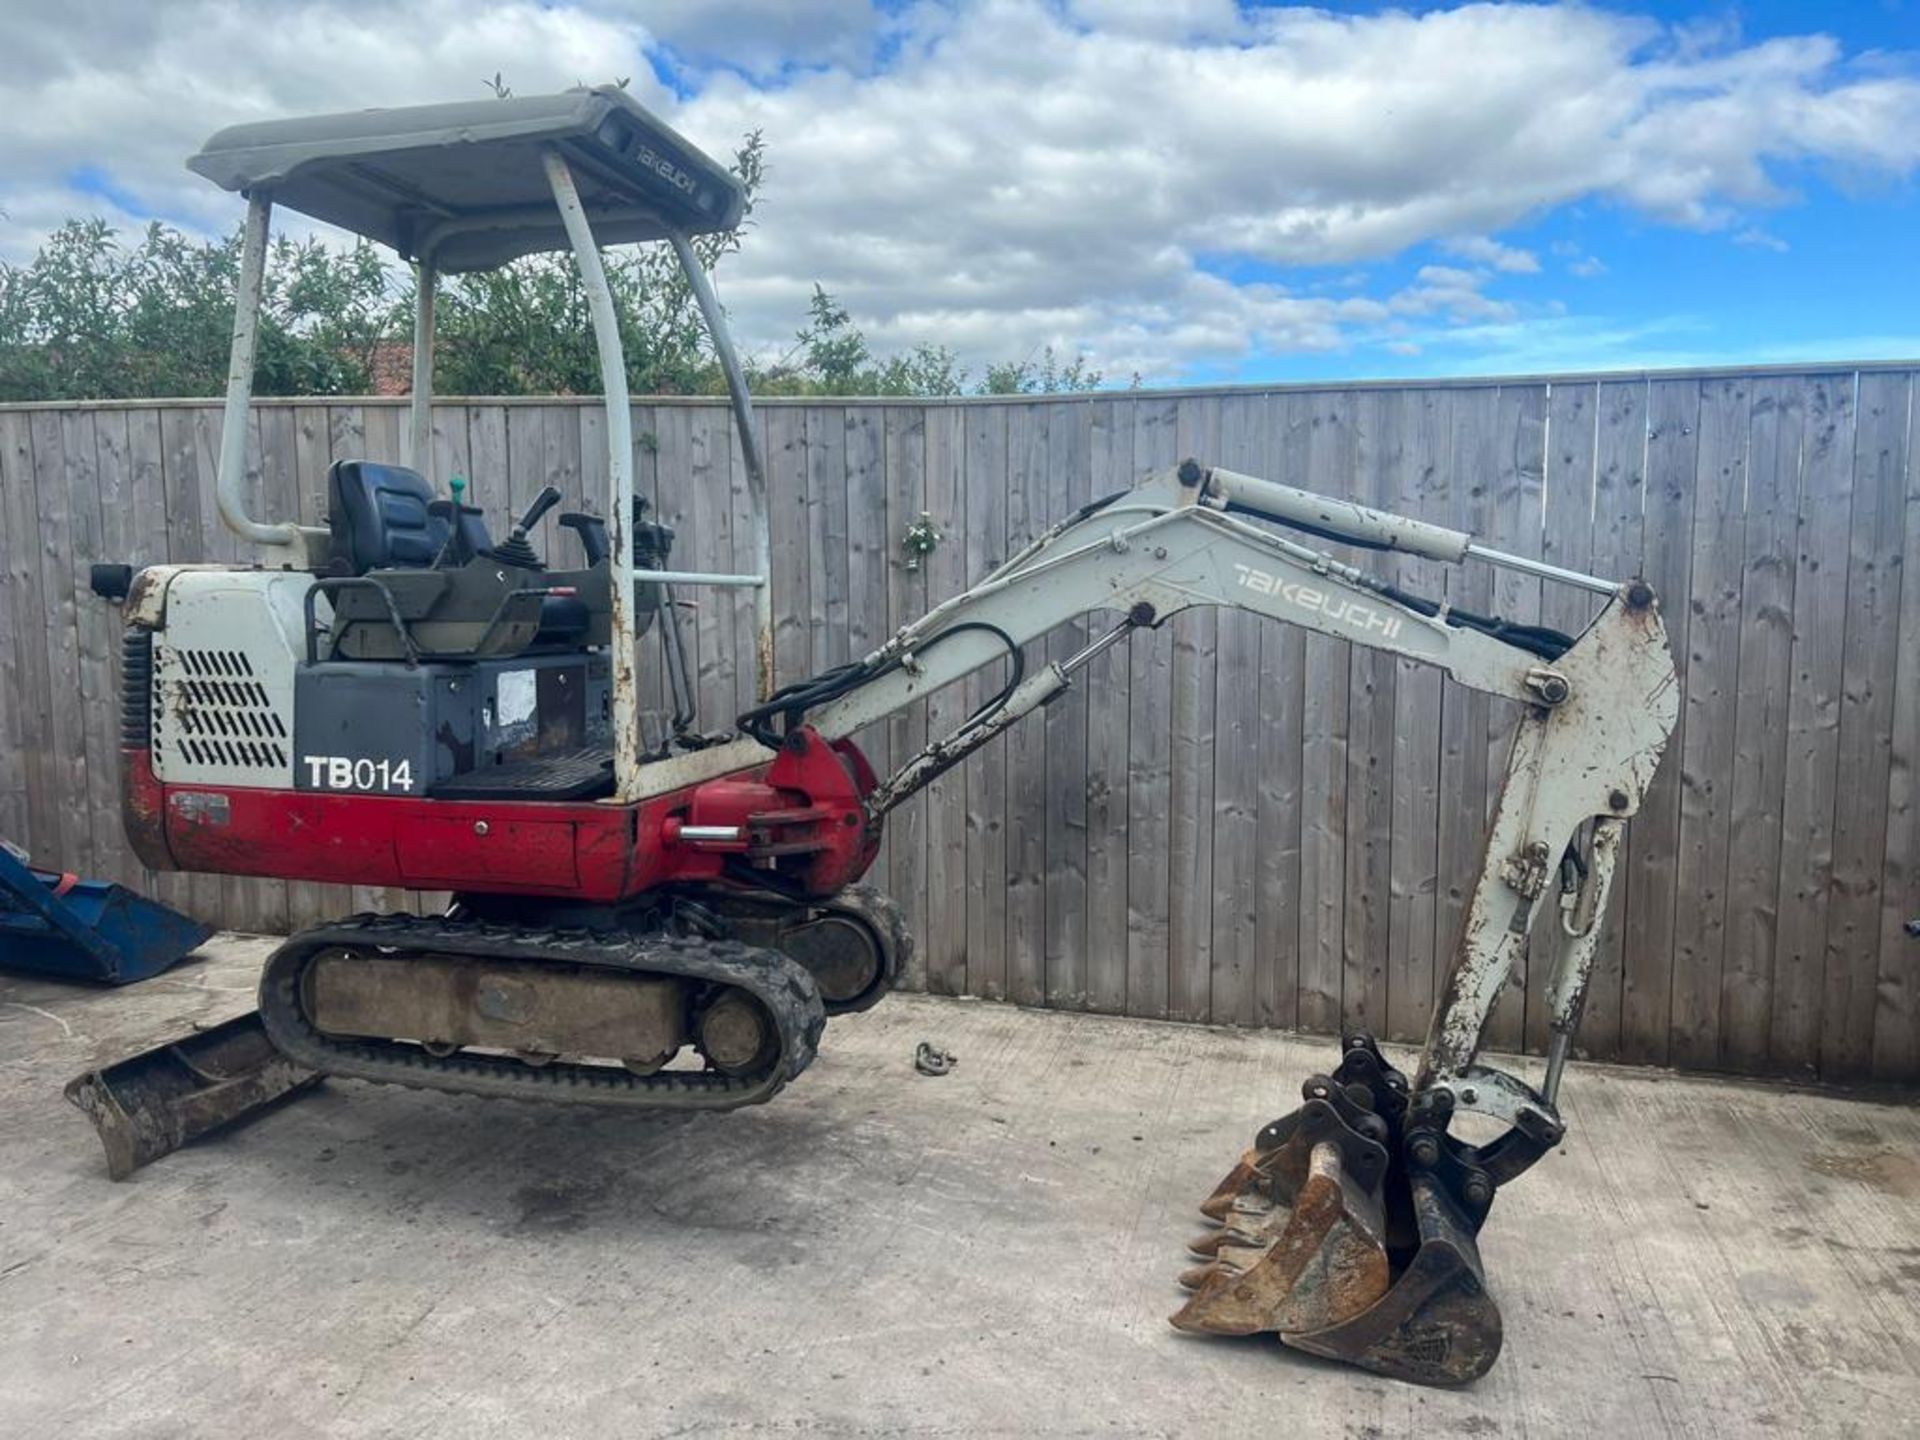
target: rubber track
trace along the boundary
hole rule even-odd
[[[270,1038],[287,1057],[321,1072],[418,1088],[491,1096],[644,1109],[721,1110],[765,1102],[807,1067],[816,1055],[826,1016],[813,978],[801,965],[778,952],[734,942],[661,935],[637,936],[492,924],[432,917],[358,915],[296,933],[269,957],[260,982],[260,1013]],[[325,949],[375,949],[501,960],[533,961],[684,978],[742,988],[762,1003],[774,1020],[782,1045],[766,1071],[756,1077],[667,1070],[646,1077],[613,1067],[560,1061],[537,1068],[512,1059],[461,1051],[438,1059],[417,1046],[398,1041],[332,1040],[316,1031],[298,1007],[299,978],[308,960]]]

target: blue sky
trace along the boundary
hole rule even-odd
[[[22,259],[63,216],[98,212],[129,228],[152,217],[211,234],[238,222],[239,202],[186,174],[183,159],[219,125],[264,116],[473,96],[496,69],[522,93],[631,75],[634,94],[704,146],[724,153],[750,128],[765,136],[771,173],[748,247],[722,267],[720,288],[749,344],[765,355],[789,346],[816,281],[837,294],[881,350],[945,343],[973,367],[1054,348],[1085,353],[1118,382],[1137,370],[1151,383],[1550,371],[1919,355],[1920,0],[1789,3],[1301,7],[1216,0],[408,0],[99,1],[0,19],[0,259]]]
[[[1539,255],[1541,271],[1509,276],[1502,290],[1528,309],[1513,326],[1476,327],[1415,357],[1373,346],[1351,351],[1271,354],[1193,370],[1194,378],[1229,380],[1344,378],[1360,373],[1415,376],[1600,368],[1920,356],[1920,189],[1910,177],[1862,176],[1838,184],[1816,166],[1780,167],[1793,195],[1728,230],[1701,231],[1660,224],[1617,204],[1590,202],[1559,207],[1499,232],[1497,239]],[[1786,0],[1749,0],[1739,4],[1596,5],[1673,25],[1711,27],[1754,40],[1820,31],[1839,40],[1849,54],[1905,55],[1909,71],[1920,46],[1920,4],[1912,0],[1849,0],[1813,5]],[[1268,267],[1237,265],[1233,273],[1335,288],[1352,279],[1352,267]],[[1423,245],[1367,269],[1378,279],[1406,284],[1422,264],[1453,262],[1439,246]],[[1328,8],[1355,13],[1444,10],[1452,7],[1346,3]]]
[[[1920,192],[1911,178],[1860,176],[1840,184],[1813,165],[1779,168],[1792,197],[1728,230],[1702,232],[1660,224],[1617,205],[1597,201],[1558,208],[1499,233],[1500,240],[1538,252],[1543,270],[1511,278],[1504,290],[1534,311],[1511,335],[1466,335],[1419,357],[1396,356],[1393,373],[1408,375],[1611,366],[1627,361],[1652,366],[1709,362],[1920,357]],[[1749,40],[1818,30],[1838,38],[1849,53],[1920,51],[1920,5],[1891,0],[1816,5],[1772,0],[1734,5],[1662,4],[1615,8],[1673,23],[1732,27]],[[1269,377],[1316,377],[1352,374],[1353,356],[1264,356]],[[1421,258],[1440,259],[1429,245],[1376,271],[1409,276]],[[1338,283],[1338,267],[1317,283]],[[1342,6],[1355,11],[1406,7]]]
[[[1512,322],[1465,328],[1412,356],[1376,345],[1353,351],[1281,353],[1193,372],[1202,379],[1344,378],[1356,374],[1435,375],[1814,360],[1920,357],[1920,202],[1910,181],[1844,189],[1813,175],[1795,178],[1796,201],[1762,213],[1733,231],[1698,231],[1662,225],[1603,201],[1566,206],[1497,233],[1498,240],[1536,253],[1540,271],[1502,276],[1501,292],[1523,309]],[[1408,282],[1422,264],[1451,262],[1438,246],[1428,244],[1364,269],[1375,282],[1392,285]],[[1296,286],[1337,288],[1354,277],[1352,267],[1247,267],[1236,273],[1285,279]]]

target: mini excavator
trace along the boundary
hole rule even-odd
[[[1345,1036],[1337,1067],[1306,1082],[1302,1105],[1264,1128],[1201,1209],[1213,1222],[1174,1325],[1197,1332],[1276,1333],[1285,1344],[1421,1383],[1464,1383],[1492,1365],[1502,1333],[1475,1242],[1497,1192],[1561,1140],[1557,1102],[1627,821],[1640,805],[1678,714],[1675,674],[1653,591],[1486,548],[1469,535],[1190,460],[1086,506],[862,658],[796,684],[773,688],[766,490],[746,382],[694,240],[737,228],[745,199],[733,176],[615,87],[242,125],[218,133],[190,165],[249,203],[215,495],[225,524],[263,552],[259,564],[98,566],[93,587],[122,606],[124,823],[140,858],[154,868],[452,892],[444,914],[355,914],[293,934],[265,962],[256,1012],[78,1078],[68,1092],[94,1119],[117,1176],[324,1075],[489,1096],[659,1110],[725,1110],[768,1100],[808,1067],[830,1017],[872,1006],[896,982],[911,941],[895,904],[861,883],[891,808],[1065,690],[1102,651],[1193,606],[1233,607],[1440,668],[1458,684],[1518,702],[1521,716],[1448,977],[1416,1073],[1400,1074],[1366,1034]],[[562,497],[550,487],[496,540],[478,508],[433,488],[430,423],[435,278],[565,249],[578,261],[604,378],[609,487],[604,510],[557,517],[579,559],[566,569],[534,548],[540,520]],[[392,247],[418,271],[409,465],[343,459],[331,466],[325,527],[247,513],[245,444],[269,218],[276,203]],[[727,380],[752,512],[750,575],[673,570],[671,534],[636,503],[627,375],[599,244],[664,240],[676,253]],[[1477,613],[1399,587],[1335,556],[1332,545],[1513,569],[1601,596],[1597,617],[1577,636]],[[720,735],[696,730],[674,589],[727,586],[752,592],[760,701]],[[1561,911],[1550,981],[1551,1044],[1540,1088],[1478,1061],[1481,1033],[1523,942],[1548,906]],[[849,737],[931,693],[998,664],[1005,683],[964,722],[882,778]],[[653,630],[674,715],[646,736],[638,697],[639,640]],[[1028,647],[1059,624],[1092,612],[1109,622],[1077,655],[1037,665]],[[1455,1128],[1467,1115],[1498,1138],[1471,1144]]]

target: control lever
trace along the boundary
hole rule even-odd
[[[562,495],[557,487],[549,485],[542,489],[513,527],[509,539],[493,549],[492,558],[502,563],[530,570],[541,570],[543,566],[528,541],[528,534],[551,509],[560,502]]]
[[[558,523],[561,528],[574,530],[578,533],[586,560],[586,568],[595,568],[606,558],[610,550],[605,521],[599,516],[582,512],[568,512],[559,516]]]
[[[433,568],[458,568],[487,551],[489,544],[482,517],[484,512],[478,507],[465,505],[459,499],[460,490],[456,483],[455,500],[435,499],[428,504],[428,515],[446,521],[448,528],[446,539],[432,561]]]
[[[514,527],[513,536],[524,539],[550,510],[562,500],[562,493],[556,486],[548,485],[536,496]]]

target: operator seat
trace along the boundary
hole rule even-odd
[[[443,568],[494,555],[493,545],[479,510],[436,499],[421,474],[407,467],[367,461],[338,461],[329,470],[330,559],[335,573],[356,576],[384,570],[427,570],[440,561]],[[574,594],[549,594],[541,600],[538,631],[527,644],[528,650],[576,646],[587,635],[593,616]],[[473,595],[480,607],[470,619],[485,621],[500,604],[496,593],[490,590]],[[528,561],[501,561],[519,569],[542,569],[527,551]],[[378,625],[385,611],[374,609],[367,617]],[[360,608],[352,600],[345,608]]]
[[[431,509],[434,498],[423,477],[409,468],[366,461],[338,461],[329,469],[331,553],[336,568],[357,576],[374,569],[431,567],[452,533],[450,520]]]

